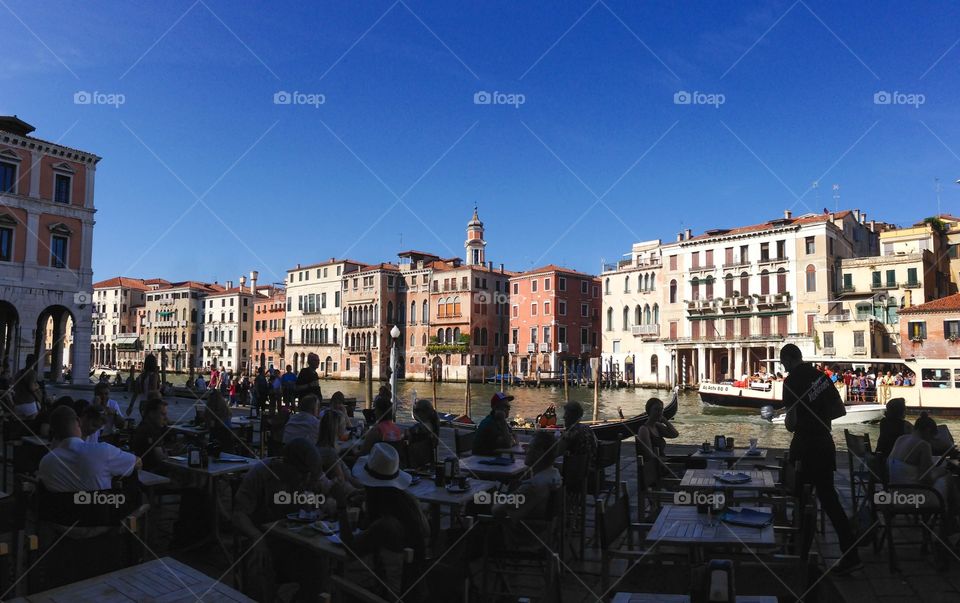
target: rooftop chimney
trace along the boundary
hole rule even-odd
[[[870,231],[872,232],[876,232],[876,221],[874,220],[870,220],[869,225]]]
[[[225,288],[228,290],[233,288],[233,282],[232,280],[228,280],[225,284]]]
[[[493,269],[493,263],[492,261],[488,261],[488,268],[492,273]]]
[[[865,224],[866,222],[867,213],[866,212],[862,212],[860,215],[860,216],[859,220],[861,224]]]
[[[240,276],[239,279],[239,288],[242,289],[244,288],[246,281],[246,277],[244,276]]]
[[[688,228],[689,229],[685,229],[685,233],[684,234],[685,240],[690,240],[692,236],[692,230]]]
[[[854,209],[853,211],[854,217],[857,222],[859,222],[860,218],[860,210],[858,209]]]
[[[792,217],[792,211],[788,209],[784,211],[784,218],[787,219],[791,219]]]
[[[835,221],[835,213],[831,212],[829,214],[829,221],[830,223],[834,223]]]
[[[681,232],[677,233],[677,239],[676,239],[678,242],[683,241],[683,234],[684,233]]]
[[[500,270],[500,273],[503,274],[504,272],[504,265],[502,262],[499,266]]]
[[[250,290],[255,296],[257,292],[256,286],[257,288],[257,282],[259,274],[258,271],[255,270],[250,272]]]

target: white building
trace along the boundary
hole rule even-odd
[[[227,281],[225,291],[208,295],[202,304],[203,324],[203,368],[215,367],[228,369],[232,374],[253,373],[253,358],[254,302],[261,297],[257,290],[257,271],[252,271],[250,275],[250,283],[247,287],[246,277],[240,276],[239,286],[234,287],[232,281]]]

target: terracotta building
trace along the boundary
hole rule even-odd
[[[934,359],[960,358],[960,294],[954,294],[946,297],[900,310],[900,326],[903,358]]]
[[[510,350],[512,373],[526,377],[535,377],[538,369],[543,377],[561,377],[565,362],[571,375],[589,377],[589,358],[600,357],[601,293],[599,279],[591,275],[553,265],[548,265],[515,275],[509,279],[510,293]]]
[[[94,222],[94,179],[100,156],[31,136],[35,128],[15,116],[0,116],[0,361],[13,372],[23,367],[27,354],[35,354],[49,380],[61,381],[64,365],[72,368],[72,374],[84,377],[88,374],[91,354],[92,272],[91,264]],[[73,342],[69,355],[65,352],[64,342],[70,334]]]
[[[272,287],[266,288],[260,288],[260,293],[265,297],[258,297],[254,302],[253,356],[254,370],[260,367],[269,369],[285,367],[285,328],[286,292],[284,288]]]

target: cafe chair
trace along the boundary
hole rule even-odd
[[[454,433],[455,453],[457,457],[461,458],[472,455],[473,446],[476,434],[476,431],[470,431],[462,432],[455,428]]]
[[[935,564],[940,565],[946,562],[947,534],[946,506],[942,496],[935,488],[923,485],[903,483],[890,483],[885,485],[883,491],[878,491],[873,501],[874,509],[879,521],[878,538],[875,542],[875,552],[885,544],[888,549],[888,565],[891,573],[899,572],[896,547],[894,540],[894,531],[901,533],[908,530],[919,534],[920,540],[899,542],[899,546],[919,544],[921,548],[921,553],[926,554],[933,544],[935,556]],[[906,518],[905,522],[898,522],[898,518]]]
[[[436,447],[432,441],[426,439],[415,442],[408,443],[406,447],[406,467],[412,469],[418,469],[426,467],[432,467],[436,460]]]
[[[844,434],[847,450],[849,479],[854,528],[857,532],[863,519],[869,521],[868,525],[872,525],[875,519],[871,502],[876,488],[877,481],[883,480],[884,476],[880,473],[881,465],[872,451],[868,434],[858,435],[851,433],[848,429],[844,429]]]
[[[654,462],[645,462],[642,456],[638,456],[636,473],[637,493],[637,520],[641,523],[655,518],[664,504],[671,504],[676,490],[679,486],[679,479],[662,477],[660,463]]]
[[[579,533],[579,543],[577,559],[582,559],[584,555],[586,534],[587,478],[589,469],[590,457],[586,454],[573,455],[569,454],[564,456],[561,471],[564,491],[563,500],[563,529],[561,535],[561,555],[566,555],[566,535],[575,533]]]
[[[560,579],[560,559],[556,551],[560,550],[561,521],[563,489],[552,491],[543,519],[500,519],[485,515],[477,516],[483,535],[483,557],[481,575],[481,601],[495,601],[505,597],[509,600],[515,600],[521,596],[532,596],[531,594],[519,595],[517,581],[522,578],[524,586],[532,581],[543,581],[543,586],[532,595],[547,601],[562,602]]]
[[[621,440],[599,441],[597,449],[595,464],[595,475],[590,494],[597,495],[604,493],[615,493],[616,489],[620,483],[621,469]],[[613,479],[608,479],[608,472],[612,467],[613,473]]]
[[[383,558],[376,554],[371,560],[360,563],[348,563],[342,576],[330,575],[333,583],[339,585],[334,590],[342,602],[377,603],[381,601],[395,602],[399,600],[417,600],[428,586],[426,582],[427,578],[421,579],[423,567],[431,568],[431,560],[424,560],[423,566],[415,561],[415,551],[411,548],[404,548],[399,554],[400,564],[400,582],[387,585],[396,575],[387,578]]]
[[[596,500],[598,515],[597,531],[601,550],[601,592],[608,592],[611,560],[625,559],[629,568],[647,557],[649,552],[641,547],[646,534],[653,526],[649,523],[635,523],[631,521],[631,508],[626,482],[622,482],[619,486],[616,496],[608,503],[598,496]]]

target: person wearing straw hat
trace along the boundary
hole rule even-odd
[[[514,398],[501,392],[495,392],[491,399],[491,411],[480,423],[477,428],[472,451],[474,455],[494,456],[497,450],[508,449],[516,445],[517,441],[511,430],[507,421],[511,408],[510,403]]]
[[[411,475],[400,469],[399,455],[395,448],[386,443],[375,443],[369,455],[358,458],[352,469],[353,478],[364,486],[367,527],[355,535],[347,507],[347,495],[345,491],[338,492],[337,503],[340,519],[340,537],[346,547],[357,556],[374,555],[374,570],[393,591],[393,596],[404,595],[404,600],[425,600],[426,580],[420,580],[412,593],[404,594],[403,588],[419,578],[426,554],[426,543],[430,534],[430,528],[417,499],[406,491],[412,481]],[[413,550],[413,561],[404,566],[402,558],[403,551],[408,548]]]

